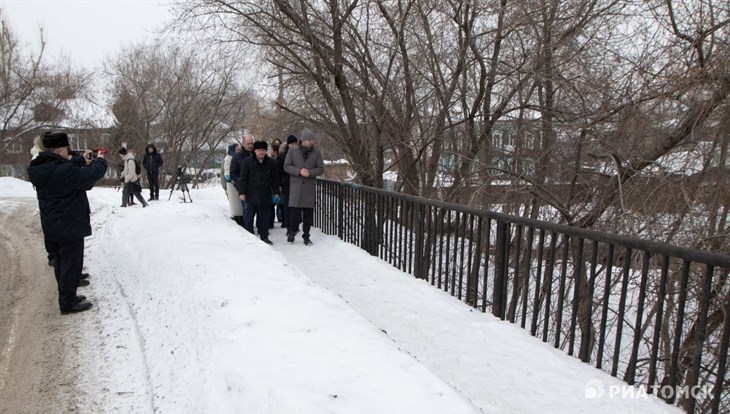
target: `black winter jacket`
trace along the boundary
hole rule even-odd
[[[48,152],[42,152],[31,163],[27,170],[31,183],[35,186],[38,199],[42,226],[45,238],[51,241],[67,241],[76,240],[91,235],[90,212],[86,191],[91,189],[95,183],[105,175],[107,168],[107,162],[102,158],[97,158],[89,166],[81,166],[76,162],[68,160],[54,153]]]
[[[241,193],[240,187],[238,187],[239,178],[243,162],[247,158],[252,156],[252,153],[242,149],[240,152],[235,154],[232,158],[230,167],[230,171],[231,181],[239,192]]]
[[[272,198],[272,194],[279,194],[280,178],[274,160],[267,156],[260,163],[255,156],[245,158],[243,162],[239,177],[239,192],[245,195],[248,203],[258,206],[268,206],[273,205]]]
[[[143,159],[143,166],[146,171],[154,174],[158,173],[160,168],[163,164],[163,160],[160,154],[158,153],[154,144],[149,144],[145,149],[145,153]],[[149,147],[153,149],[152,153],[148,152]]]

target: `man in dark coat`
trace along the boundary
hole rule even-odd
[[[86,165],[71,161],[69,157],[69,143],[67,134],[63,132],[48,132],[43,135],[44,150],[33,160],[28,168],[28,174],[31,182],[36,188],[42,228],[54,256],[54,272],[58,285],[60,312],[64,314],[80,312],[90,309],[92,305],[76,293],[82,271],[84,248],[84,237],[91,235],[90,212],[86,191],[91,189],[95,183],[105,175],[107,168],[107,162],[101,153],[92,161],[89,157],[90,151],[85,151]]]
[[[238,188],[240,193],[240,199],[248,204],[248,209],[244,213],[244,226],[249,232],[253,233],[254,216],[256,216],[256,226],[261,240],[268,244],[272,244],[268,237],[270,222],[270,216],[273,204],[272,197],[279,197],[280,178],[274,162],[266,153],[268,145],[265,141],[256,141],[253,145],[255,155],[244,160],[239,178]]]
[[[151,143],[147,145],[143,159],[143,166],[146,171],[150,192],[150,196],[149,200],[159,200],[159,172],[160,168],[163,164],[163,160],[161,156],[158,152],[154,144]]]
[[[287,241],[293,243],[299,227],[299,222],[303,217],[303,239],[305,245],[311,246],[310,229],[313,223],[313,210],[315,205],[316,185],[316,177],[324,174],[324,164],[322,154],[314,145],[314,133],[310,130],[305,128],[301,135],[301,146],[288,151],[284,164],[284,170],[290,177],[289,200],[290,220]]]
[[[237,189],[240,195],[242,190],[238,187],[239,179],[243,162],[246,158],[253,156],[253,146],[254,140],[252,135],[246,135],[243,141],[241,151],[235,154],[231,160],[230,171],[231,181]],[[246,215],[247,205],[246,201],[241,201],[243,214],[244,219]]]

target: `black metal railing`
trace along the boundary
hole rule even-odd
[[[324,232],[359,246],[403,271],[425,280],[471,306],[521,326],[543,341],[632,384],[642,385],[645,390],[681,407],[689,413],[730,413],[730,381],[727,377],[730,334],[730,256],[502,214],[336,181],[318,180],[315,225]]]

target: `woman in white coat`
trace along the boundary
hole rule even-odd
[[[230,212],[235,222],[243,227],[243,213],[242,204],[239,198],[239,194],[234,184],[231,179],[230,169],[231,161],[234,155],[241,150],[241,146],[236,143],[228,145],[227,153],[223,161],[221,182],[229,202]]]

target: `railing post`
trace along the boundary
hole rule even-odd
[[[680,352],[684,322],[687,293],[690,274],[690,261],[686,260],[683,262],[681,282],[677,307],[676,316],[675,329],[672,348],[669,374],[669,385],[673,390],[677,386],[679,379],[679,362]],[[665,400],[669,403],[674,403],[675,399],[675,393],[673,393]]]
[[[705,345],[708,314],[712,287],[713,272],[714,272],[713,266],[708,265],[704,276],[698,320],[697,324],[698,328],[695,334],[696,336],[691,351],[692,357],[692,361],[685,384],[688,390],[692,390],[698,385],[701,374],[701,363],[704,345]],[[695,395],[690,391],[684,398],[680,405],[686,411],[691,414],[695,413],[696,403]]]
[[[495,273],[493,299],[493,308],[492,312],[494,316],[504,319],[505,313],[505,290],[507,267],[507,245],[509,238],[508,234],[509,228],[508,223],[498,219],[497,224],[495,254]]]
[[[425,226],[425,208],[423,204],[419,203],[413,205],[416,209],[415,238],[415,249],[414,256],[415,260],[414,267],[414,273],[417,279],[425,279],[423,274],[424,246],[424,242],[425,236],[424,232]]]
[[[337,217],[337,234],[339,239],[343,240],[344,234],[344,192],[345,188],[342,184],[337,187],[338,188]]]

